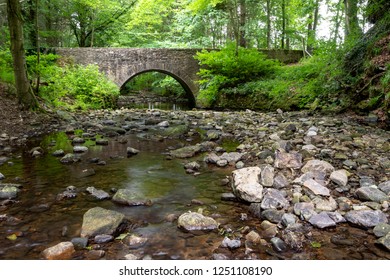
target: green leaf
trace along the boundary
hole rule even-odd
[[[127,237],[130,233],[123,233],[121,234],[117,237],[114,239],[118,240],[122,240]]]
[[[321,248],[321,243],[319,242],[314,241],[310,243],[313,249],[314,248]]]
[[[13,234],[12,234],[6,237],[8,240],[15,241],[17,239],[17,235],[15,233]]]

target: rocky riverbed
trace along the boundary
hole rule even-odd
[[[135,159],[142,150],[143,141],[158,143],[171,139],[179,140],[164,151],[165,161],[179,160],[188,179],[199,176],[207,172],[224,171],[225,177],[217,181],[222,191],[218,200],[227,201],[232,209],[230,219],[216,207],[201,199],[194,198],[189,209],[167,215],[165,223],[175,226],[178,235],[184,240],[189,251],[204,250],[203,255],[179,252],[175,254],[157,252],[151,254],[142,249],[149,243],[158,242],[151,237],[143,236],[141,231],[135,233],[134,228],[142,228],[142,217],[135,224],[121,209],[131,207],[152,207],[155,199],[141,196],[127,188],[114,189],[109,191],[91,187],[86,191],[97,199],[96,206],[84,212],[80,223],[79,234],[52,246],[40,247],[40,257],[47,259],[68,259],[72,258],[93,259],[107,258],[120,259],[177,258],[236,259],[261,259],[268,258],[291,259],[390,259],[390,226],[389,222],[390,184],[390,132],[371,126],[359,124],[353,119],[346,116],[317,116],[302,112],[279,112],[265,114],[257,112],[168,111],[123,109],[114,111],[97,111],[74,115],[66,115],[67,123],[57,129],[66,133],[73,150],[54,150],[51,156],[67,167],[86,163],[90,164],[77,175],[83,178],[95,175],[94,166],[110,165],[105,159],[84,157],[91,144],[103,147],[114,141],[122,144],[127,148],[122,156]],[[4,227],[20,217],[9,214],[21,191],[27,187],[2,173],[1,165],[11,165],[17,152],[9,144],[18,140],[2,133],[0,157],[0,222]],[[77,194],[77,190],[70,186],[57,195],[57,201],[72,200]],[[47,147],[36,146],[28,149],[28,157],[38,158],[49,152]],[[128,135],[136,135],[139,143],[136,148],[128,142]],[[7,239],[17,239],[22,232],[9,232]],[[116,205],[114,209],[107,209],[106,201]],[[164,237],[159,235],[159,242],[164,242]]]

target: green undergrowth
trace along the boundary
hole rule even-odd
[[[341,104],[342,100],[338,99],[332,99],[329,94],[340,90],[341,84],[338,80],[338,76],[341,72],[337,63],[331,63],[331,59],[323,53],[304,60],[297,64],[280,66],[274,68],[272,73],[259,77],[255,80],[241,83],[233,87],[229,87],[221,89],[219,97],[215,103],[215,107],[239,109],[247,108],[257,110],[269,111],[279,108],[285,110],[300,110],[304,109],[317,110],[331,109],[336,110]]]
[[[29,79],[33,88],[36,92],[37,86],[37,81],[39,81],[39,91],[34,94],[45,103],[57,108],[72,110],[103,109],[116,107],[116,102],[119,95],[119,88],[102,73],[101,73],[96,65],[83,66],[74,64],[71,60],[62,58],[53,54],[41,54],[39,65],[37,62],[37,55],[32,55],[26,56],[27,69]],[[12,65],[12,58],[9,50],[0,50],[0,81],[9,84],[14,84],[14,77]]]

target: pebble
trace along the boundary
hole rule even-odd
[[[225,237],[222,242],[221,245],[221,247],[232,249],[236,249],[241,247],[241,241],[238,239],[231,239],[227,237]]]

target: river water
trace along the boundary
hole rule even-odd
[[[260,220],[250,215],[246,204],[221,200],[222,193],[231,191],[230,187],[221,185],[221,180],[231,174],[232,168],[219,168],[202,163],[201,173],[195,176],[186,173],[182,165],[190,160],[168,159],[167,154],[169,150],[183,146],[186,141],[167,139],[152,140],[143,135],[126,135],[125,141],[112,138],[107,146],[96,145],[93,137],[84,144],[90,149],[81,156],[81,162],[70,165],[62,164],[51,154],[60,148],[67,152],[72,150],[71,138],[75,135],[68,135],[62,132],[49,135],[31,142],[28,147],[15,153],[8,163],[0,166],[0,172],[7,178],[1,183],[17,183],[23,186],[14,204],[3,205],[0,209],[0,253],[0,259],[40,259],[43,250],[60,242],[79,237],[84,213],[88,210],[97,206],[123,213],[134,225],[130,233],[147,238],[148,242],[142,247],[130,249],[119,240],[95,247],[105,250],[107,259],[123,259],[125,255],[131,253],[141,258],[164,259],[210,259],[214,253],[221,253],[230,258],[287,259],[372,259],[389,258],[390,254],[373,246],[375,238],[364,230],[351,227],[346,224],[327,230],[312,230],[307,238],[311,240],[300,252],[289,250],[278,254],[269,246],[262,246],[249,250],[243,245],[235,251],[219,248],[224,236],[245,239],[244,234],[251,230],[259,230]],[[220,230],[206,233],[188,233],[178,229],[176,221],[168,221],[167,217],[178,216],[188,211],[201,212],[216,219],[221,225]],[[109,200],[98,200],[86,192],[86,188],[92,186],[112,194],[114,189],[128,188],[153,201],[151,206],[126,207],[118,205]],[[65,191],[68,186],[76,187],[77,197],[59,200],[58,195]],[[28,151],[35,146],[43,147],[45,154],[34,159]],[[126,151],[128,145],[141,151],[138,155],[128,158]],[[85,249],[74,255],[79,259],[88,259]],[[87,177],[83,171],[94,169],[94,173]],[[101,161],[105,161],[107,165],[96,165],[97,158]],[[202,162],[202,156],[190,159]]]

